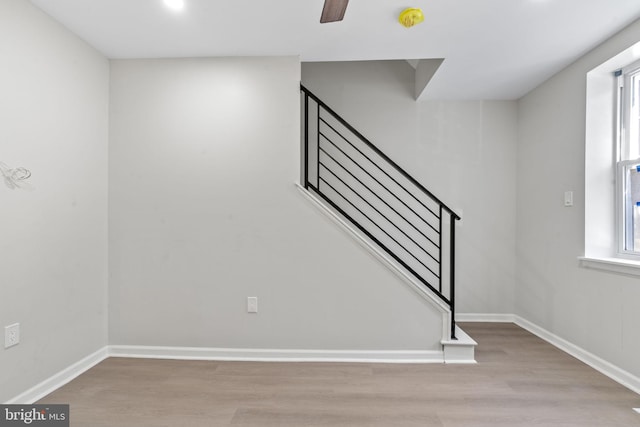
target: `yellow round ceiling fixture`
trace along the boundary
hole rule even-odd
[[[424,21],[424,15],[421,9],[417,8],[406,8],[399,16],[399,20],[400,24],[407,28],[409,28]]]

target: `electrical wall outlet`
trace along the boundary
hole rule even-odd
[[[11,325],[5,326],[5,349],[19,344],[20,340],[20,327],[19,322]]]
[[[247,312],[250,313],[257,313],[258,311],[258,302],[257,297],[248,297],[247,300]]]

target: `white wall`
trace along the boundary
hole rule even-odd
[[[517,266],[516,313],[592,353],[636,375],[640,375],[640,328],[640,281],[636,278],[580,268],[576,257],[584,255],[585,211],[585,143],[586,73],[631,45],[640,39],[640,20],[595,49],[524,97],[519,102],[518,190],[517,205]],[[575,207],[567,208],[563,207],[563,193],[568,190],[574,191]]]
[[[367,61],[331,63],[304,63],[302,67],[302,83],[357,129],[375,145],[448,205],[461,214],[463,221],[457,225],[457,293],[457,313],[513,313],[513,287],[515,278],[515,169],[517,128],[516,103],[507,101],[414,101],[414,69],[405,61]]]
[[[109,192],[110,312],[110,344],[291,349],[439,349],[441,320],[437,312],[308,203],[294,186],[299,174],[299,93],[300,65],[297,58],[207,59],[113,61],[111,71],[111,102]],[[259,314],[246,314],[246,297],[259,297]]]
[[[0,345],[0,403],[11,398],[106,345],[107,336],[107,213],[108,61],[25,0],[3,0],[0,4],[0,121],[0,160],[12,167],[24,166],[33,173],[28,182],[35,188],[31,191],[8,189],[0,179],[0,327],[16,322],[21,324],[21,344],[8,349]]]

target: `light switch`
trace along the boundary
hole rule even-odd
[[[257,313],[258,311],[258,302],[257,297],[248,297],[247,300],[247,312],[250,313]]]
[[[569,207],[573,206],[573,191],[566,191],[564,194],[564,205],[565,207]]]

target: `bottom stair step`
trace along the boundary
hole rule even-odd
[[[442,340],[441,343],[443,346],[445,363],[476,363],[475,358],[475,347],[477,346],[477,342],[475,341],[459,327],[457,325],[455,333],[457,338],[456,340]]]

